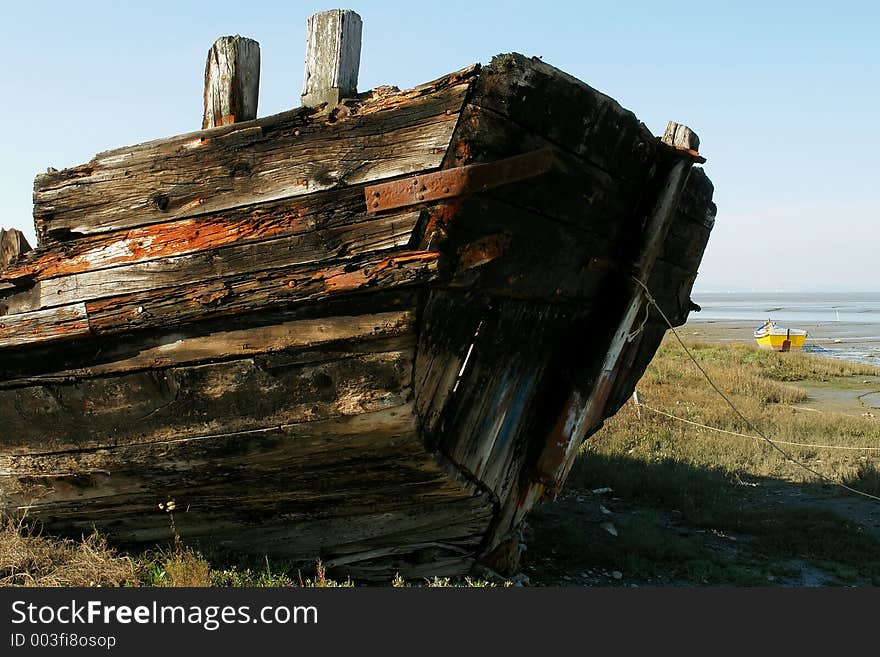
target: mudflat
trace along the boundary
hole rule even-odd
[[[835,321],[794,323],[790,321],[779,322],[785,327],[807,330],[808,334],[804,350],[808,353],[876,365],[880,365],[880,324],[867,322]],[[755,344],[752,333],[761,321],[734,319],[701,319],[696,312],[679,331],[680,335],[689,339],[720,344]]]

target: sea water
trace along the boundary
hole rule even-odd
[[[880,365],[880,293],[703,293],[693,292],[692,299],[703,308],[700,312],[691,314],[691,318],[698,321],[710,320],[751,321],[756,329],[766,319],[775,319],[783,328],[802,329],[809,331],[804,349],[819,354]]]

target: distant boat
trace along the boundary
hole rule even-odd
[[[777,351],[788,351],[802,349],[808,332],[798,329],[787,329],[780,326],[775,322],[769,319],[764,324],[754,331],[754,336],[759,348]]]

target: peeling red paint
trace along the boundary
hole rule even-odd
[[[421,261],[429,268],[436,268],[440,253],[434,252],[423,252],[412,254],[403,255],[382,260],[373,267],[360,269],[350,272],[346,272],[343,267],[336,267],[335,270],[344,269],[340,272],[327,274],[323,271],[312,278],[323,278],[327,289],[336,292],[357,289],[367,285],[387,269]]]
[[[202,217],[152,225],[90,239],[83,239],[71,247],[46,250],[34,259],[24,261],[5,270],[3,274],[4,279],[12,281],[25,279],[40,280],[123,264],[164,257],[185,255],[208,249],[260,239],[298,233],[311,225],[303,222],[304,210],[280,211],[269,213],[258,209],[239,219],[231,220],[220,217]]]
[[[4,317],[0,324],[0,348],[12,347],[78,337],[88,334],[91,330],[84,304],[77,305],[36,311]]]
[[[550,432],[545,439],[543,449],[535,465],[535,474],[538,480],[551,489],[556,487],[558,474],[566,459],[569,445],[579,417],[583,411],[583,405],[586,400],[576,389],[570,397]]]

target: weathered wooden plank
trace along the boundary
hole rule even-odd
[[[249,275],[229,277],[182,288],[171,288],[109,298],[86,304],[92,330],[101,336],[141,329],[166,327],[231,315],[256,312],[273,308],[326,300],[338,296],[427,283],[439,277],[438,266],[440,254],[435,252],[403,252],[398,254],[374,257],[356,262],[333,263],[325,266],[311,266],[262,272],[258,277]]]
[[[0,228],[0,275],[8,266],[19,258],[23,254],[27,253],[31,248],[24,236],[22,232],[16,229],[4,229]]]
[[[237,276],[389,250],[407,246],[419,216],[417,211],[333,228],[285,237],[197,252],[193,254],[156,259],[103,269],[85,271],[42,281],[38,303],[43,308],[185,285],[191,286],[222,277]]]
[[[411,403],[355,416],[321,420],[260,431],[61,453],[0,457],[0,488],[5,511],[23,510],[55,532],[78,533],[85,521],[80,506],[89,504],[89,520],[115,540],[152,542],[172,537],[168,514],[158,506],[173,500],[175,530],[188,541],[204,538],[236,549],[310,560],[339,558],[338,567],[361,563],[366,569],[382,555],[405,555],[414,563],[429,562],[441,555],[472,561],[483,532],[492,519],[492,501],[468,484],[455,480],[424,448],[416,432]]]
[[[14,286],[4,289],[0,289],[0,317],[5,316],[31,312],[40,308],[40,294],[41,282],[22,287]]]
[[[516,493],[513,487],[522,461],[533,446],[531,442],[553,418],[553,411],[565,389],[566,382],[583,365],[583,356],[599,323],[584,306],[508,300],[497,304],[491,297],[481,301],[461,292],[444,292],[434,291],[423,314],[424,329],[420,334],[414,381],[418,412],[423,419],[436,418],[426,426],[439,450],[493,491],[503,503],[507,496]],[[422,376],[419,364],[427,358],[460,362],[455,381],[444,378],[426,405],[423,400],[425,391],[430,392],[430,379]],[[445,317],[461,317],[465,312],[469,316],[457,322],[479,323],[479,330],[463,331]]]
[[[219,37],[209,50],[206,61],[204,87],[204,110],[202,124],[203,129],[256,119],[258,102],[260,69],[260,49],[257,41],[236,35]]]
[[[242,329],[214,331],[204,335],[171,334],[162,338],[156,346],[147,346],[121,358],[77,368],[66,368],[60,363],[47,376],[33,375],[23,379],[3,381],[0,386],[7,388],[38,384],[42,379],[49,383],[66,379],[94,377],[104,375],[233,359],[253,355],[264,355],[282,351],[322,349],[326,350],[329,345],[338,344],[340,358],[346,353],[357,353],[376,348],[376,339],[402,337],[415,332],[415,309],[409,309],[354,316],[337,316],[296,320]],[[311,353],[298,357],[304,361],[316,356]],[[381,348],[386,349],[390,346],[386,341]]]
[[[343,226],[367,219],[361,187],[353,187],[312,194],[302,197],[244,207],[195,217],[153,224],[133,229],[86,237],[30,252],[0,273],[0,277],[20,285],[33,281],[119,265],[190,253]]]
[[[622,231],[637,230],[638,219],[635,210],[643,189],[639,185],[613,176],[589,161],[569,151],[566,145],[555,145],[544,136],[522,126],[516,120],[492,110],[468,103],[463,110],[450,152],[447,156],[446,166],[459,166],[475,162],[491,162],[517,154],[550,147],[554,149],[558,163],[557,170],[542,177],[539,184],[521,184],[505,186],[486,194],[511,204],[539,212],[543,216],[580,228],[605,239]]]
[[[349,355],[333,354],[331,360],[273,366],[271,358],[254,357],[217,363],[167,368],[0,390],[0,415],[4,420],[4,429],[0,438],[0,450],[7,455],[101,448],[111,445],[153,442],[248,431],[339,416],[353,415],[406,404],[411,379],[412,347],[397,351]]]
[[[418,468],[406,469],[406,461],[431,462],[430,456],[420,448],[409,406],[404,404],[361,414],[220,434],[204,434],[158,441],[43,453],[8,455],[0,456],[0,472],[7,477],[32,480],[42,478],[46,486],[81,476],[81,492],[76,497],[108,498],[112,496],[135,498],[147,490],[155,502],[164,501],[174,488],[179,496],[197,487],[204,496],[215,497],[222,488],[237,488],[239,500],[256,504],[283,486],[284,478],[300,484],[286,493],[304,503],[327,493],[315,481],[330,469],[338,469],[342,485],[357,485],[364,474],[374,474],[376,460],[400,461],[388,478],[401,477],[413,480]],[[61,484],[56,491],[33,501],[42,505],[70,500],[69,494]],[[271,493],[262,487],[252,490],[238,488],[243,481],[258,478],[269,479]],[[87,480],[84,475],[110,473],[110,479],[98,476]],[[364,468],[350,467],[362,458]],[[453,488],[455,483],[449,482],[440,488]],[[357,500],[352,500],[352,506],[362,504]],[[435,465],[432,469],[435,473],[441,469]],[[319,515],[328,511],[317,509]]]
[[[440,218],[448,212],[448,206],[428,209],[428,221],[423,222],[426,237],[445,253],[451,271],[449,285],[509,297],[563,302],[574,298],[590,300],[603,282],[608,273],[595,269],[594,261],[619,257],[621,243],[629,234],[623,225],[591,233],[577,227],[580,220],[586,223],[593,210],[586,203],[577,211],[584,214],[570,214],[571,223],[563,223],[540,214],[539,210],[553,211],[555,203],[549,202],[536,210],[524,208],[501,199],[500,194],[490,196],[479,196],[456,203],[454,217],[443,223]],[[559,188],[547,182],[548,189],[554,191]],[[565,204],[565,193],[560,193],[560,203]],[[438,240],[437,235],[441,230],[444,240]]]
[[[335,107],[342,98],[352,98],[356,95],[360,60],[362,25],[361,17],[355,11],[336,9],[317,13],[310,16],[307,23],[307,43],[303,89],[301,98],[303,106],[313,106],[325,104],[330,108]]]
[[[664,244],[658,259],[663,260],[688,272],[696,272],[706,248],[711,228],[700,222],[694,220],[679,210],[670,226],[668,238]]]
[[[90,330],[85,304],[80,303],[46,310],[41,310],[10,316],[0,316],[0,349],[27,345],[32,343],[71,339],[88,335]]]
[[[575,386],[565,407],[552,431],[547,436],[545,447],[536,464],[536,478],[554,490],[560,490],[574,461],[578,448],[585,438],[597,429],[610,413],[606,411],[610,394],[628,358],[628,346],[632,340],[631,336],[648,302],[642,285],[630,284],[623,288],[628,302],[623,314],[615,316],[614,330],[602,343],[603,363],[588,385]],[[674,159],[662,170],[662,184],[646,222],[639,252],[633,263],[633,275],[646,284],[660,254],[677,210],[693,161],[685,159]]]
[[[374,93],[338,116],[311,118],[305,110],[236,125],[237,129],[219,128],[101,154],[86,165],[36,177],[34,196],[34,215],[40,237],[96,233],[188,217],[251,204],[302,195],[438,167],[448,146],[474,68],[470,68],[406,93]]]
[[[357,293],[374,292],[428,283],[439,278],[439,252],[417,251],[383,255],[352,261],[336,261],[325,264],[287,267],[253,273],[249,272],[201,282],[156,290],[146,277],[142,292],[107,297],[86,303],[89,330],[96,336],[120,335],[132,331],[148,329],[165,329],[192,322],[202,322],[222,317],[267,311],[318,301],[325,303],[331,299]],[[38,281],[33,288],[0,300],[0,312],[7,308],[10,313],[4,317],[25,316],[28,307],[40,304],[42,286],[54,281]],[[45,339],[45,330],[26,337],[16,330],[15,344],[37,344]],[[50,339],[59,339],[68,335],[63,327],[50,335]],[[112,281],[106,288],[109,295],[113,292]],[[68,334],[72,338],[86,333]],[[46,321],[51,320],[52,314],[46,314]]]
[[[695,166],[691,170],[687,183],[683,191],[678,208],[678,212],[701,224],[710,229],[713,227],[717,209],[712,201],[714,186],[701,167]]]
[[[483,70],[474,90],[472,103],[498,112],[527,129],[543,136],[561,148],[586,159],[616,177],[640,183],[648,174],[656,152],[658,140],[630,111],[624,109],[613,99],[601,93],[579,80],[535,58],[530,59],[518,54],[497,55]]]
[[[420,427],[429,443],[433,443],[437,437],[441,420],[448,398],[456,389],[456,382],[463,371],[463,366],[470,357],[473,345],[482,326],[486,311],[484,299],[473,299],[457,304],[452,300],[463,296],[463,292],[452,293],[442,290],[432,290],[427,296],[422,312],[423,322],[419,335],[413,379],[414,383],[415,409],[419,417]]]
[[[178,323],[157,329],[99,335],[77,340],[51,342],[18,349],[4,349],[0,355],[0,388],[66,379],[62,372],[73,372],[85,377],[89,368],[109,366],[135,358],[142,352],[152,352],[175,342],[236,331],[265,328],[290,322],[370,315],[401,312],[420,306],[419,287],[404,286],[339,296],[332,296],[317,304],[286,304],[243,315],[226,315],[189,323]],[[347,348],[353,353],[364,353],[374,341],[356,339],[349,341],[328,343],[327,347],[317,346],[318,351],[341,351]],[[393,341],[399,338],[395,328],[391,327],[388,335],[378,331],[376,338],[380,341]],[[304,363],[311,356],[312,347],[299,352]],[[380,351],[399,347],[376,347]]]

